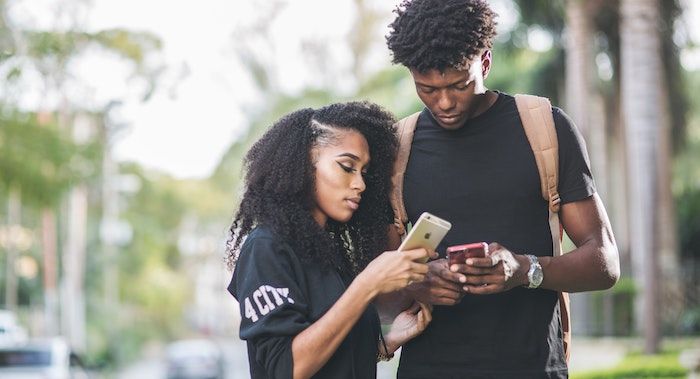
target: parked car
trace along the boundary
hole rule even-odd
[[[0,346],[10,346],[20,344],[26,342],[27,338],[26,330],[19,324],[15,315],[15,314],[7,310],[0,310]]]
[[[0,378],[5,379],[88,379],[85,369],[70,364],[76,360],[65,340],[57,338],[46,340],[35,340],[22,344],[0,347]]]
[[[189,340],[182,340],[169,344],[166,351],[166,370],[168,379],[224,379],[224,361],[222,352],[218,345],[212,341],[204,339],[191,339]]]

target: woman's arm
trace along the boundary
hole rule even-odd
[[[423,280],[427,271],[427,266],[413,261],[428,256],[428,252],[423,249],[419,249],[404,252],[392,251],[384,253],[371,262],[355,279],[344,293],[332,307],[318,320],[293,338],[292,344],[293,370],[293,378],[307,378],[313,375],[327,362],[350,331],[370,302],[379,294],[392,292],[405,287],[410,282]]]
[[[386,351],[384,351],[384,346],[380,345],[380,352],[384,352],[388,355],[392,355],[400,347],[410,340],[417,336],[424,331],[432,319],[432,306],[421,303],[415,301],[411,306],[399,314],[393,321],[390,328],[385,337]]]
[[[292,340],[293,372],[293,378],[308,378],[315,374],[330,358],[347,335],[376,294],[376,290],[363,283],[358,277],[332,307],[322,317],[296,336]]]

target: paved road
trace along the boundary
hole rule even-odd
[[[626,345],[618,340],[612,339],[590,339],[575,337],[573,343],[572,357],[570,364],[570,372],[576,372],[608,368],[616,365],[624,356],[627,350]],[[246,344],[234,337],[220,342],[225,354],[227,379],[249,379]],[[148,378],[157,379],[165,378],[165,367],[162,356],[158,353],[133,364],[118,373],[116,379]],[[391,379],[395,378],[400,352],[389,362],[381,362],[378,366],[378,379]]]

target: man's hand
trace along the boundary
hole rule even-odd
[[[527,272],[529,269],[529,260],[525,256],[515,254],[496,242],[489,245],[489,252],[485,258],[467,258],[465,264],[455,264],[451,265],[450,270],[454,273],[459,273],[464,274],[466,279],[462,288],[466,292],[473,294],[493,294],[503,292],[528,283],[527,276]]]
[[[428,262],[429,269],[424,281],[411,284],[406,289],[409,295],[419,302],[440,305],[453,305],[459,303],[463,295],[462,285],[467,282],[467,276],[457,272],[450,271],[447,261],[445,258]]]

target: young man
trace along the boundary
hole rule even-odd
[[[553,243],[548,222],[548,205],[541,195],[538,168],[512,96],[487,89],[484,84],[492,65],[491,47],[495,31],[494,13],[484,0],[405,0],[398,8],[386,41],[395,61],[407,67],[413,77],[418,95],[426,107],[419,116],[404,177],[403,199],[410,221],[414,222],[422,212],[428,211],[452,222],[453,227],[438,250],[442,254],[447,246],[483,241],[490,242],[490,257],[466,260],[466,264],[449,266],[444,258],[432,261],[427,281],[409,286],[408,295],[422,302],[435,304],[432,324],[423,334],[403,347],[398,378],[560,378],[569,376],[563,345],[558,293],[608,289],[619,278],[619,260],[616,246],[605,209],[596,193],[583,140],[573,123],[560,109],[554,108],[553,114],[559,147],[559,193],[561,198],[560,219],[565,231],[577,247],[567,254],[553,258]]]

